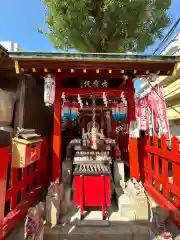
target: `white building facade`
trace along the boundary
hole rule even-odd
[[[175,38],[172,39],[167,46],[166,46],[161,54],[161,55],[176,56],[180,56],[180,33],[177,33],[175,37]],[[139,89],[138,95],[144,95],[151,87],[147,80],[143,79],[141,79],[141,83],[142,82],[140,86],[140,91]],[[167,77],[162,76],[164,77],[159,76],[161,77],[158,77],[156,82],[150,84],[153,86],[158,83],[165,87],[166,86],[166,82],[162,81]]]
[[[180,114],[177,112],[180,112],[180,90],[179,86],[180,82],[180,69],[178,66],[178,68],[175,75],[171,76],[159,76],[156,81],[151,83],[151,86],[149,83],[146,79],[142,79],[142,82],[140,86],[140,91],[139,89],[138,95],[143,96],[147,95],[151,87],[158,83],[162,86],[164,87],[164,95],[166,103],[167,109],[167,113],[169,121],[171,132],[171,134],[176,136],[180,136]],[[164,49],[161,54],[162,55],[175,56],[180,56],[180,33],[177,33],[176,35],[169,43]]]
[[[0,41],[0,45],[2,45],[6,50],[12,52],[10,51],[15,52],[22,50],[21,49],[18,43],[13,42],[9,41],[2,41],[1,43]]]

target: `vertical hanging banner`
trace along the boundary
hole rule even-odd
[[[170,134],[169,122],[167,118],[167,113],[166,104],[164,98],[163,87],[159,86],[160,85],[155,85],[145,97],[138,98],[136,99],[137,113],[137,117],[139,124],[139,129],[141,130],[148,131],[150,136],[151,135],[158,134],[159,136],[164,135],[169,138]]]
[[[158,115],[156,114],[157,112],[157,105],[156,105],[157,103],[155,97],[157,96],[153,93],[155,92],[151,89],[150,93],[145,97],[148,109],[148,119],[149,117],[148,124],[149,132],[151,132],[150,136],[151,136],[158,132],[159,131],[159,127],[157,123],[158,121]]]
[[[137,117],[139,121],[139,126],[140,130],[142,130],[146,131],[148,128],[147,114],[146,109],[146,99],[144,98],[137,98]]]
[[[168,137],[169,137],[170,133],[169,124],[169,122],[167,118],[167,113],[166,104],[164,98],[164,96],[163,87],[157,85],[154,87],[154,91],[152,88],[151,92],[152,90],[154,97],[155,104],[154,102],[155,108],[154,108],[156,119],[156,123],[159,127],[160,131],[160,135],[164,135]]]
[[[163,87],[159,86],[160,85],[156,85],[152,88],[151,88],[150,92],[146,97],[146,99],[147,105],[152,115],[153,124],[153,128],[154,130],[159,136],[164,135],[168,137],[170,133],[169,130],[169,123],[167,117],[166,103],[165,103],[163,91]]]

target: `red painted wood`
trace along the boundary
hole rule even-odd
[[[81,175],[79,181],[80,179],[80,216],[82,216],[84,212],[84,177],[82,176]]]
[[[162,177],[161,182],[163,182],[164,183],[162,187],[163,187],[163,194],[166,199],[169,199],[169,184],[165,184],[169,182],[168,179],[168,160],[171,160],[169,159],[162,158]],[[165,136],[162,136],[161,141],[161,148],[163,152],[164,150],[164,154],[166,154],[167,150],[167,141]]]
[[[49,72],[53,73],[57,73],[57,70],[60,68],[62,72],[58,74],[63,77],[64,77],[65,73],[71,74],[72,76],[77,72],[81,73],[85,75],[90,73],[91,72],[97,75],[96,73],[96,69],[99,69],[100,71],[99,75],[103,73],[105,77],[109,75],[116,76],[121,76],[121,70],[124,70],[125,72],[129,72],[133,73],[134,70],[137,70],[137,75],[147,75],[146,73],[147,69],[150,69],[154,73],[160,70],[161,71],[160,75],[171,75],[174,68],[174,63],[170,62],[147,61],[140,62],[136,60],[129,61],[123,60],[119,62],[117,61],[90,61],[78,60],[74,59],[73,61],[63,60],[52,61],[52,59],[47,60],[41,59],[31,59],[31,61],[28,60],[30,59],[22,59],[18,61],[21,69],[22,68],[23,68],[25,73],[26,72],[32,73],[32,68],[36,68],[39,74],[40,73],[44,71],[44,68],[47,68]],[[75,71],[74,73],[70,73],[70,69],[74,69]],[[108,70],[112,68],[112,74],[109,74]],[[88,71],[85,73],[83,73],[83,69],[85,69]],[[167,72],[170,71],[170,73]]]
[[[103,92],[105,92],[107,96],[118,97],[120,97],[122,91],[127,92],[129,91],[128,88],[124,88],[122,87],[119,89],[97,88],[62,88],[61,91],[65,93],[66,96],[77,96],[79,94],[83,96],[88,96],[92,94],[95,94],[96,96],[100,96],[102,97]],[[133,100],[134,102],[134,99]]]
[[[146,154],[145,149],[146,144],[147,140],[144,136],[143,138],[139,138],[138,141],[138,157],[139,161],[140,175],[141,181],[143,181],[144,183],[145,179],[147,179],[146,171],[145,171],[147,168]]]
[[[52,172],[52,180],[55,181],[58,179],[61,179],[61,168],[60,170],[61,162],[61,140],[62,134],[61,111],[61,93],[60,86],[57,82],[55,97],[54,110],[54,123],[53,142],[53,153]],[[58,81],[56,77],[56,82]]]
[[[102,217],[105,217],[106,215],[106,192],[105,187],[106,189],[105,180],[105,176],[101,176],[102,181],[101,179],[102,183]]]
[[[161,208],[169,209],[172,212],[176,212],[179,217],[180,220],[180,211],[178,211],[178,209],[169,201],[160,193],[148,182],[146,182],[145,181],[144,186],[146,190],[151,196],[158,204]]]
[[[154,149],[154,147],[149,145],[146,145],[146,151],[152,154],[156,154],[160,156],[161,157],[165,158],[166,159],[173,159],[174,162],[179,163],[179,159],[180,155],[177,153],[176,153],[169,151],[164,151],[162,148]]]
[[[140,178],[140,172],[138,156],[138,146],[137,139],[135,138],[129,138],[129,161],[130,171],[130,175],[131,177],[136,179],[138,181]]]
[[[6,189],[7,171],[9,160],[9,154],[8,147],[4,148],[0,148],[0,155],[1,163],[0,180],[0,239],[2,239],[3,233],[3,225],[4,217],[5,203]]]
[[[15,228],[15,227],[19,222],[25,215],[30,207],[36,202],[39,196],[39,194],[42,190],[43,186],[39,186],[31,191],[27,196],[28,197],[19,203],[21,204],[16,205],[16,206],[5,218],[4,216],[3,229],[3,237],[5,237],[9,232]]]
[[[149,195],[162,207],[166,208],[170,211],[170,215],[173,221],[180,226],[180,179],[180,158],[178,138],[174,137],[172,139],[172,145],[171,150],[168,150],[167,145],[167,140],[165,136],[161,136],[161,146],[158,146],[158,138],[155,136],[152,145],[149,136],[148,141],[145,147],[146,154],[144,160],[144,171],[146,176],[144,181],[144,185]],[[154,155],[154,170],[152,170],[152,155]],[[162,175],[160,172],[160,159],[161,157],[162,164],[161,169],[162,167]],[[172,174],[169,168],[171,162],[172,164]],[[162,190],[160,193],[160,187],[161,186]],[[152,183],[155,182],[155,185]]]
[[[179,208],[180,206],[180,158],[179,156],[179,164],[178,164],[173,161],[172,160],[172,165],[173,181],[173,186],[177,187],[179,190],[179,194],[178,192],[174,192],[174,202],[175,206]],[[177,138],[175,137],[173,137],[172,140],[172,152],[176,154],[176,152],[180,156],[179,151],[179,143]]]
[[[159,159],[158,155],[154,155],[154,170],[156,174],[156,176],[155,183],[154,183],[156,188],[159,190],[160,188],[160,179],[159,164]],[[155,135],[153,138],[153,142],[155,150],[156,149],[158,149],[158,136]]]
[[[11,183],[10,187],[6,190],[7,174],[8,165],[11,161],[11,156],[8,152],[8,148],[4,149],[0,148],[0,157],[3,161],[2,160],[3,165],[1,167],[0,178],[1,176],[0,183],[0,191],[2,191],[0,195],[1,206],[0,217],[1,215],[0,228],[0,235],[1,233],[0,240],[2,235],[3,237],[18,224],[20,220],[25,214],[30,206],[35,203],[39,196],[39,194],[44,188],[48,186],[49,182],[48,154],[48,141],[47,137],[43,137],[42,148],[40,160],[22,169],[11,169]],[[4,216],[5,205],[10,201],[10,208],[8,212]],[[21,199],[17,199],[20,194],[21,192]],[[18,177],[18,173],[21,172],[21,176]]]
[[[128,93],[127,91],[128,96],[128,100],[127,98],[128,104],[128,109],[127,107],[128,113],[128,119],[129,123],[136,120],[135,111],[135,91],[133,82],[131,78],[130,77],[127,81],[128,89]]]
[[[102,177],[100,176],[83,176],[84,182],[83,180],[84,192],[84,207],[89,206],[97,206],[101,207],[102,205],[102,200],[104,196],[104,186],[102,182]],[[76,206],[80,206],[81,202],[81,193],[82,195],[81,188],[81,176],[74,176],[74,202]],[[110,180],[110,176],[105,176],[105,186],[106,186],[105,190],[105,194],[106,206],[111,206],[111,199]]]

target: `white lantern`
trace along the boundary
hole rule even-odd
[[[44,78],[45,81],[44,86],[44,99],[45,105],[49,107],[53,105],[55,100],[55,76],[52,74],[47,74]]]

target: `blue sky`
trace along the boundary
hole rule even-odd
[[[42,35],[37,32],[37,27],[40,27],[46,29],[46,25],[44,23],[44,7],[40,0],[0,0],[0,41],[11,41],[18,42],[23,49],[29,51],[53,51],[54,49],[51,43]],[[180,15],[180,0],[172,0],[172,7],[170,11],[173,19],[172,23],[174,23]],[[146,53],[151,54],[157,45],[158,40],[156,44],[147,49]],[[175,31],[180,31],[180,25]],[[169,31],[167,29],[165,32]]]

